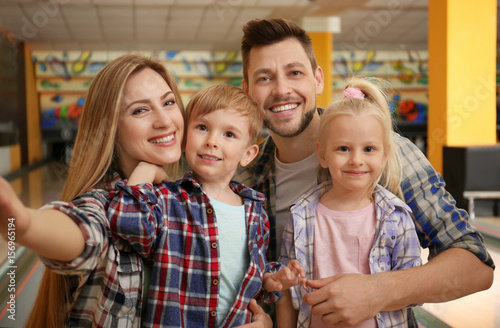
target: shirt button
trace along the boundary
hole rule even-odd
[[[215,317],[217,314],[215,310],[212,310],[214,311],[210,311],[212,312],[210,313],[212,317]]]
[[[385,239],[382,239],[381,241],[381,245],[385,245]]]
[[[211,247],[215,249],[216,247],[217,249],[217,245],[218,246],[216,242],[213,242],[211,245]]]
[[[371,258],[370,257],[369,262],[373,264],[373,259]]]
[[[207,211],[208,214],[212,214],[213,212],[212,208],[208,208]]]
[[[381,314],[379,313],[377,313],[376,317],[379,318],[381,318]]]
[[[213,285],[217,285],[218,283],[218,279],[214,279],[213,281]]]

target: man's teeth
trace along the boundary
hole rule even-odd
[[[148,140],[152,143],[165,143],[173,140],[174,139],[174,135],[172,133],[172,135],[164,137],[158,139],[154,139]]]
[[[297,107],[299,105],[297,104],[288,104],[286,105],[274,107],[271,110],[275,113],[281,112],[293,109]]]

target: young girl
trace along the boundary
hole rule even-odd
[[[251,314],[248,308],[249,302],[255,298],[273,301],[274,295],[268,292],[280,291],[300,282],[305,273],[296,261],[290,261],[289,266],[282,269],[279,263],[266,261],[266,256],[269,239],[269,225],[267,216],[263,208],[264,200],[263,195],[231,179],[239,165],[246,166],[258,152],[257,138],[262,128],[262,115],[248,94],[241,89],[228,84],[220,84],[205,88],[194,95],[187,106],[185,155],[191,171],[178,181],[152,185],[157,173],[162,173],[157,166],[141,162],[125,184],[124,180],[117,183],[117,190],[109,194],[112,199],[108,213],[112,231],[121,238],[117,241],[131,247],[142,256],[154,259],[151,280],[147,315],[143,327],[231,327],[251,323]]]
[[[281,260],[284,264],[296,258],[306,270],[306,279],[319,279],[343,273],[373,274],[390,270],[397,270],[421,265],[420,248],[409,208],[397,195],[401,197],[399,159],[393,143],[392,132],[392,122],[386,96],[380,88],[366,79],[353,78],[344,91],[342,99],[329,105],[322,116],[316,148],[321,167],[328,170],[330,181],[320,184],[299,198],[291,208],[291,216],[284,233]],[[305,289],[295,286],[278,303],[278,323],[280,327],[326,327],[320,317],[312,315],[310,307],[302,301],[307,292]],[[400,327],[407,323],[407,308],[395,311],[378,313],[376,317],[361,323],[358,327]]]

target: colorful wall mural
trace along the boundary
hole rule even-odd
[[[389,82],[393,89],[389,92],[392,98],[391,109],[396,119],[401,122],[420,124],[425,124],[427,120],[427,111],[428,97],[427,93],[428,83],[428,68],[427,63],[428,55],[427,51],[356,51],[356,52],[344,51],[334,52],[334,94],[338,94],[345,86],[345,82],[352,75],[374,76],[385,80]]]
[[[345,86],[348,77],[354,75],[375,76],[389,81],[394,89],[391,93],[393,100],[391,108],[397,120],[404,122],[425,124],[427,109],[427,51],[339,51],[333,53],[333,93],[335,98]],[[40,96],[40,106],[42,121],[42,129],[50,129],[77,128],[86,90],[93,77],[106,63],[127,52],[87,51],[79,52],[47,51],[34,51],[32,59],[36,68],[37,90]],[[241,87],[242,73],[241,55],[235,51],[224,52],[166,51],[142,52],[143,54],[163,62],[175,75],[185,106],[192,95],[199,90],[212,84],[230,83]]]
[[[37,88],[40,98],[40,106],[42,121],[42,129],[77,128],[85,93],[93,77],[109,61],[125,53],[126,52],[92,52],[88,51],[80,52],[50,52],[34,51],[32,57],[36,72]],[[218,53],[214,52],[158,52],[144,52],[144,54],[161,61],[171,70],[177,79],[183,102],[186,104],[195,92],[209,85],[219,83],[230,83],[241,87],[242,72],[241,59],[236,51]]]

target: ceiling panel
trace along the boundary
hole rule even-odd
[[[133,0],[92,0],[93,4],[100,5],[110,5],[127,6],[131,7],[133,3]]]
[[[92,2],[92,0],[72,0],[67,4],[74,5],[90,5]]]
[[[157,18],[167,19],[167,18],[169,14],[169,8],[165,6],[149,6],[145,7],[137,7],[134,11],[134,15],[137,19],[139,17],[145,19],[145,20]]]
[[[108,19],[118,18],[127,19],[132,19],[133,15],[133,12],[134,8],[130,6],[98,6],[98,16],[99,14],[101,20],[104,22]]]
[[[0,3],[16,3],[20,4],[35,3],[38,1],[36,0],[14,0],[16,1],[10,0],[0,0]]]
[[[304,16],[314,17],[339,16],[341,23],[341,31],[334,36],[334,43],[345,48],[388,47],[426,48],[427,35],[427,12],[428,0],[411,0],[391,2],[384,0],[187,0],[73,0],[69,1],[43,0],[0,0],[0,29],[11,32],[15,35],[31,43],[32,48],[43,49],[57,49],[58,46],[73,47],[77,50],[108,49],[125,50],[132,45],[134,48],[167,44],[173,48],[221,50],[238,49],[242,33],[241,28],[248,20],[256,18],[283,17],[291,19],[300,24]],[[387,24],[379,24],[379,34],[374,24],[377,20],[377,16],[384,10],[391,13]],[[361,33],[370,34],[362,43]],[[391,8],[400,9],[401,13],[390,12]],[[391,4],[400,6],[387,7]]]
[[[272,12],[273,8],[245,8],[244,10],[240,10],[237,15],[238,20],[242,20],[245,22],[252,19],[259,18],[266,18],[270,16]]]
[[[237,3],[237,7],[243,8],[248,7],[255,7],[257,4],[258,0],[249,0],[247,1],[238,1]]]
[[[176,0],[134,0],[134,3],[137,9],[139,7],[156,6],[170,6],[175,4],[176,2]]]
[[[82,44],[87,43],[98,43],[96,42],[104,43],[105,41],[101,31],[89,30],[84,30],[75,34],[73,31],[72,35],[74,38],[78,40],[78,42]],[[83,48],[86,49],[92,49],[90,48]]]
[[[23,13],[21,9],[22,7],[20,5],[16,4],[9,3],[5,4],[0,2],[0,6],[1,18],[9,18],[7,17],[13,18],[18,17],[16,18],[22,17]]]
[[[294,4],[298,1],[294,0],[292,1],[286,0],[259,0],[258,3],[258,5],[263,6],[285,6],[296,5]]]
[[[68,31],[64,29],[60,28],[50,28],[46,27],[48,28],[43,28],[39,30],[39,35],[40,33],[41,38],[56,40],[67,41],[71,41],[72,37]]]
[[[204,7],[195,7],[177,6],[173,6],[172,8],[171,6],[170,18],[175,19],[183,18],[188,20],[192,20],[195,21],[199,19],[203,16],[205,9]]]
[[[181,0],[183,1],[178,1],[179,6],[182,2],[182,5],[187,6],[205,6],[214,5],[214,1],[215,2],[217,1],[209,0]],[[223,0],[217,0],[220,1],[225,1]]]
[[[98,18],[97,13],[97,6],[83,5],[76,6],[78,5],[70,6],[61,6],[60,9],[60,13],[63,15],[67,17],[71,17],[72,19],[83,18],[97,19]]]

